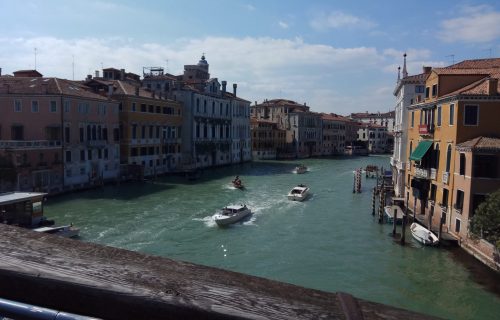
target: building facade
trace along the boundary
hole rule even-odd
[[[323,156],[336,155],[343,154],[344,152],[346,141],[346,120],[344,117],[334,114],[321,114],[322,128],[322,140],[321,153]]]
[[[252,153],[253,159],[264,160],[277,159],[279,152],[285,148],[286,140],[286,131],[277,127],[277,124],[270,121],[263,120],[251,119],[252,148]]]

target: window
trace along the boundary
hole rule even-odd
[[[80,161],[85,161],[85,150],[80,150]]]
[[[455,209],[460,210],[460,212],[463,208],[464,192],[461,190],[457,190],[456,198]]]
[[[65,138],[65,142],[68,143],[70,142],[70,127],[66,126],[65,129],[65,134],[64,132]]]
[[[446,170],[444,171],[449,172],[450,172],[451,160],[451,145],[448,145],[447,153],[446,164]]]
[[[486,196],[487,195],[481,194],[474,194],[472,200],[472,204],[471,211],[469,214],[469,218],[471,218],[473,217],[478,206],[485,200]]]
[[[146,112],[147,111],[146,108],[146,104],[141,104],[141,112]]]
[[[104,159],[108,160],[106,159],[108,159],[108,150],[106,147],[104,150]]]
[[[455,232],[458,233],[460,232],[461,222],[459,219],[456,219],[455,228]]]
[[[450,104],[449,122],[449,126],[454,125],[454,109],[455,105],[454,104]]]
[[[474,155],[473,160],[473,176],[481,178],[498,178],[497,165],[497,155],[483,155],[477,154],[479,155]]]
[[[442,108],[443,107],[439,106],[437,108],[437,126],[441,126],[441,118]]]
[[[92,160],[92,150],[88,150],[87,154],[88,152],[88,160]]]
[[[435,145],[434,154],[434,167],[437,171],[439,167],[439,159],[440,155],[439,144],[437,144]]]
[[[432,97],[436,97],[437,95],[437,84],[434,84],[432,87]]]
[[[80,126],[79,131],[80,142],[83,142],[84,140],[84,129],[85,128],[81,127]]]
[[[425,98],[429,98],[430,92],[430,88],[428,87],[426,87],[425,92]]]
[[[119,133],[119,128],[114,128],[113,131],[113,140],[116,142],[118,142],[120,138]]]
[[[136,139],[137,137],[137,125],[134,124],[132,127],[132,139]]]
[[[411,156],[412,152],[412,141],[410,141],[409,150],[409,156]]]
[[[414,111],[412,111],[411,116],[411,126],[413,129],[414,125]]]
[[[435,201],[436,197],[436,192],[437,186],[435,184],[431,184],[430,193],[430,200]]]
[[[50,101],[50,112],[52,113],[56,113],[57,111],[57,105],[56,101]]]
[[[466,105],[465,107],[464,116],[464,125],[469,125],[474,126],[478,125],[478,117],[479,107],[477,106]]]
[[[416,85],[418,86],[415,86],[415,93],[424,93],[424,86],[420,85]]]
[[[31,106],[31,111],[37,113],[35,112],[39,112],[39,108],[38,101],[32,101]]]
[[[66,113],[69,113],[70,111],[70,105],[71,105],[70,101],[65,101],[64,104],[64,109]]]
[[[466,158],[464,153],[460,153],[460,159],[459,157],[460,162],[459,173],[461,175],[465,175]]]
[[[22,105],[21,100],[15,100],[14,105],[14,111],[17,112],[22,112]]]
[[[13,125],[11,128],[11,139],[14,140],[24,140],[24,133],[23,126],[21,125]]]
[[[443,187],[442,201],[442,205],[446,207],[448,206],[448,200],[449,190],[444,188]]]
[[[66,162],[68,163],[72,161],[71,158],[71,151],[67,150],[65,153]]]

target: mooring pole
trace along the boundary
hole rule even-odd
[[[403,245],[405,245],[405,234],[406,220],[408,215],[409,193],[406,194],[406,199],[405,212],[402,218],[402,227],[400,244]]]
[[[375,214],[376,198],[376,187],[374,187],[372,191],[372,216],[376,215]]]
[[[394,207],[393,214],[393,229],[392,234],[394,238],[396,234],[396,230],[397,214],[397,209],[398,208]]]

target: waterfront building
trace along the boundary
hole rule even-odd
[[[181,142],[182,108],[180,103],[164,97],[161,91],[157,93],[140,88],[139,84],[132,81],[90,79],[85,84],[92,88],[94,92],[106,95],[119,102],[120,140],[120,157],[123,171],[127,172],[125,176],[138,166],[140,170],[139,176],[153,176],[177,171],[181,165]]]
[[[415,103],[419,103],[423,100],[425,89],[425,81],[431,70],[431,67],[424,67],[422,73],[415,75],[409,76],[406,67],[406,54],[405,52],[402,73],[402,78],[400,74],[400,68],[398,68],[398,78],[396,87],[393,93],[396,99],[394,126],[394,145],[393,154],[390,160],[392,171],[393,182],[395,195],[401,198],[404,194],[405,185],[404,181],[406,164],[408,160],[406,157],[407,127],[408,129],[408,107]]]
[[[369,153],[385,153],[389,151],[390,144],[388,142],[388,134],[387,127],[374,124],[362,124],[358,131],[358,141],[365,142],[366,147]]]
[[[252,153],[253,159],[265,160],[278,158],[278,154],[285,148],[286,140],[286,131],[278,128],[277,124],[270,121],[252,118],[250,121],[251,125],[252,143]]]
[[[499,178],[495,169],[493,158],[468,156],[464,150],[471,148],[471,154],[475,154],[471,145],[476,138],[479,144],[489,142],[478,137],[500,137],[500,128],[497,122],[500,100],[498,80],[500,76],[500,59],[469,60],[444,68],[434,68],[426,80],[424,101],[409,107],[408,149],[406,155],[411,160],[407,165],[406,193],[409,198],[409,207],[413,209],[417,218],[429,224],[436,230],[440,229],[460,239],[459,243],[468,239],[468,219],[482,199],[478,190],[484,190],[497,183]],[[471,189],[478,194],[476,198],[465,185],[467,179],[471,179]],[[473,170],[478,167],[491,168],[478,174]],[[464,199],[473,202],[464,210]],[[484,164],[491,160],[492,166]],[[467,169],[472,176],[466,174]]]
[[[374,113],[370,113],[367,111],[363,113],[351,113],[350,118],[356,121],[368,124],[373,124],[386,127],[388,132],[393,132],[395,123],[395,111],[392,111],[384,113],[378,112]]]
[[[9,181],[2,180],[2,188],[9,190],[28,191],[36,190],[51,193],[57,193],[66,190],[82,188],[98,184],[107,179],[116,179],[119,169],[119,148],[118,141],[114,140],[112,133],[118,130],[118,103],[100,95],[92,93],[88,88],[77,82],[56,78],[39,77],[35,72],[28,73],[36,76],[24,77],[27,72],[16,72],[14,77],[8,76],[0,77],[0,104],[3,114],[0,124],[0,151],[4,161],[4,165],[10,168]]]
[[[346,140],[346,118],[333,113],[327,114],[321,113],[322,129],[322,141],[321,154],[325,156],[343,154],[344,152]]]
[[[306,104],[299,104],[294,101],[283,99],[266,100],[262,103],[251,106],[251,116],[256,119],[261,120],[267,120],[277,124],[278,128],[286,131],[286,142],[285,149],[280,152],[278,158],[303,158],[321,155],[321,132],[322,130],[320,114],[311,112]]]

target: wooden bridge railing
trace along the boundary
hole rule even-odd
[[[330,293],[301,287],[238,273],[105,246],[57,237],[11,226],[0,224],[0,297],[73,313],[107,319],[403,319],[431,319],[431,317],[381,304],[358,299],[346,293]]]

